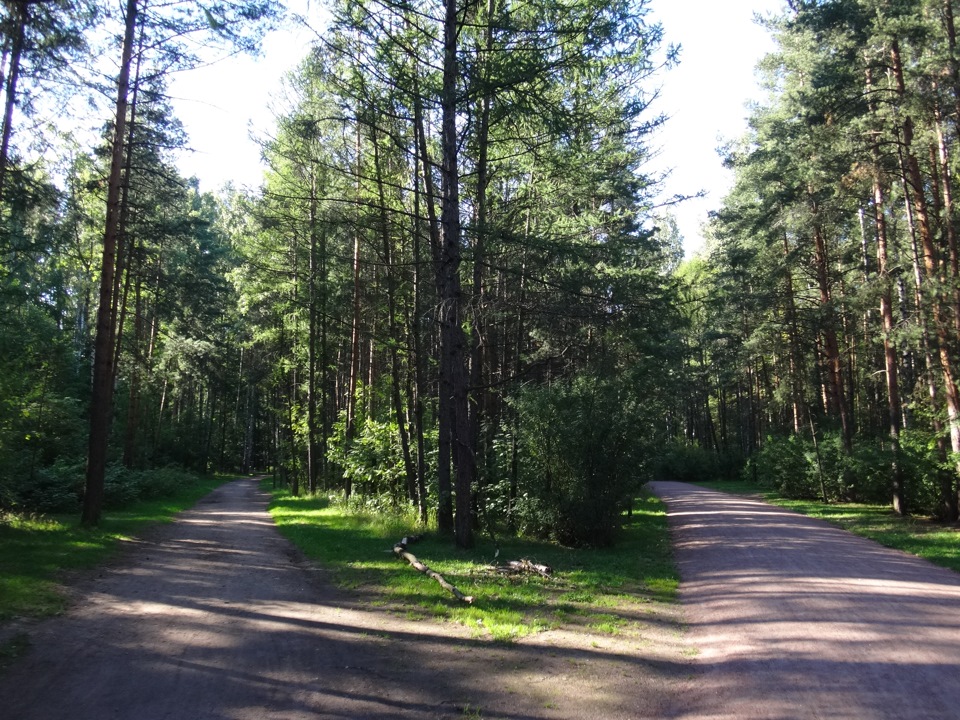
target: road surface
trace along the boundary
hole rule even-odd
[[[684,483],[657,482],[652,487],[666,502],[681,579],[681,597],[688,626],[687,641],[699,650],[693,675],[667,716],[692,720],[812,719],[849,720],[955,720],[960,718],[960,575],[852,535],[826,523],[748,498],[715,492]]]

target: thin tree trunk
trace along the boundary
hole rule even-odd
[[[811,208],[814,215],[813,237],[815,246],[814,261],[821,305],[828,313],[822,328],[823,346],[828,376],[828,401],[831,412],[838,416],[841,423],[843,446],[848,453],[852,451],[852,429],[847,405],[837,331],[832,306],[832,296],[829,278],[829,266],[826,242],[821,224],[817,218],[818,208],[815,202],[811,199]]]
[[[871,148],[874,166],[873,183],[873,201],[875,233],[877,248],[878,273],[880,285],[880,312],[883,331],[883,344],[889,435],[893,456],[891,468],[892,504],[895,511],[902,515],[908,512],[907,500],[902,463],[900,438],[901,432],[901,408],[897,351],[893,338],[894,326],[892,299],[892,285],[889,269],[888,236],[885,212],[886,200],[880,176],[882,166],[879,147],[875,144]],[[871,74],[868,69],[866,76],[868,95],[873,87]]]
[[[875,223],[877,246],[878,272],[881,285],[880,300],[880,312],[883,331],[883,345],[887,395],[889,434],[893,455],[891,470],[893,509],[900,514],[906,514],[908,510],[901,456],[900,436],[901,430],[901,417],[897,350],[892,338],[894,329],[891,287],[887,241],[887,230],[884,212],[885,198],[879,177],[875,176],[873,183]]]
[[[428,513],[426,479],[427,468],[424,432],[424,414],[423,397],[426,391],[426,378],[425,357],[422,345],[421,260],[421,232],[420,228],[421,198],[421,183],[416,161],[412,178],[414,189],[413,240],[413,316],[410,328],[412,338],[411,345],[413,349],[413,387],[410,391],[417,448],[417,478],[420,520],[421,524],[426,525],[428,521]]]
[[[360,224],[357,220],[354,231],[353,267],[353,305],[351,339],[350,369],[346,402],[346,421],[345,438],[348,448],[352,442],[356,429],[356,419],[357,391],[361,369],[360,338],[361,293],[360,252]],[[360,208],[361,172],[360,160],[361,146],[361,137],[359,111],[358,111],[355,143],[356,163],[356,196],[358,213]],[[344,481],[345,496],[349,498],[352,491],[352,483],[349,476],[345,476]]]
[[[2,131],[0,138],[0,198],[3,198],[9,158],[9,148],[12,135],[13,113],[17,97],[17,86],[19,78],[21,61],[25,38],[25,32],[29,17],[29,5],[27,0],[20,0],[15,3],[17,11],[17,21],[15,33],[13,37],[10,55],[10,68],[6,78],[5,97],[5,104]]]
[[[400,332],[397,323],[395,268],[393,262],[393,252],[383,179],[378,138],[374,124],[372,142],[374,150],[375,173],[378,195],[381,237],[383,246],[383,259],[386,275],[389,351],[391,366],[391,396],[395,417],[398,427],[405,472],[407,497],[413,504],[418,504],[417,474],[412,460],[406,419],[401,396],[402,379],[399,346],[401,342]]]
[[[310,205],[309,228],[310,243],[309,252],[308,299],[309,327],[308,333],[307,404],[307,472],[308,492],[313,495],[317,492],[319,464],[317,441],[317,354],[316,350],[317,338],[317,284],[318,264],[317,249],[318,243],[317,220],[317,192],[315,171],[311,167],[310,176]]]
[[[441,370],[438,399],[438,437],[437,468],[438,492],[437,524],[439,532],[447,534],[454,531],[453,508],[453,491],[451,474],[452,434],[452,396],[445,384],[449,375]],[[437,195],[433,179],[433,171],[427,144],[422,105],[415,74],[414,87],[414,115],[422,174],[424,183],[430,245],[434,266],[434,273],[438,294],[442,297],[441,231],[436,209]],[[438,316],[442,316],[443,306],[442,300]]]

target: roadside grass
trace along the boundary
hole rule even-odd
[[[702,487],[742,495],[761,495],[767,502],[827,521],[853,533],[870,539],[882,545],[921,557],[937,565],[960,572],[960,528],[939,523],[929,518],[913,516],[898,516],[889,506],[853,503],[835,503],[825,504],[818,501],[788,499],[771,490],[751,483],[718,481],[696,483]]]
[[[147,526],[171,521],[175,514],[190,507],[216,487],[234,478],[234,476],[213,476],[198,479],[195,483],[180,487],[175,495],[159,499],[139,501],[125,509],[105,511],[100,527],[88,529],[79,526],[79,515],[24,516],[13,514],[0,514],[0,623],[15,617],[44,617],[62,613],[68,599],[59,582],[64,572],[87,569],[105,561],[116,551],[121,540],[129,539]]]
[[[275,494],[270,510],[280,530],[308,556],[332,572],[334,583],[362,597],[365,602],[410,619],[437,619],[469,626],[475,634],[506,643],[548,629],[574,626],[607,634],[628,632],[660,602],[675,602],[678,579],[671,555],[664,505],[652,495],[639,496],[616,547],[599,549],[571,549],[543,541],[504,537],[500,542],[500,562],[524,558],[553,567],[553,576],[504,576],[493,571],[495,548],[490,538],[478,536],[474,550],[458,550],[451,540],[430,532],[408,550],[475,601],[470,605],[458,601],[436,583],[393,555],[392,545],[405,536],[418,532],[414,518],[386,518],[350,512],[322,497],[294,497],[265,483],[263,487]]]

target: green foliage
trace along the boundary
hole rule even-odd
[[[79,511],[84,486],[85,462],[62,460],[37,472],[34,478],[22,477],[15,484],[6,507],[20,513],[68,513]],[[126,508],[141,500],[152,500],[172,497],[197,483],[196,475],[175,467],[140,470],[130,470],[118,464],[108,467],[105,479],[105,507],[112,509]]]
[[[820,492],[816,461],[812,446],[807,447],[802,437],[792,435],[785,437],[768,437],[764,445],[749,461],[744,470],[743,476],[745,480],[756,478],[762,487],[772,488],[786,497],[801,498],[819,498]]]
[[[820,500],[825,489],[828,502],[886,503],[890,497],[894,456],[889,444],[879,440],[859,439],[850,453],[845,452],[838,432],[821,432],[819,454],[810,439],[798,436],[768,437],[762,449],[751,458],[742,475],[745,482],[754,478],[764,487],[772,489],[785,499]],[[938,498],[937,471],[939,467],[934,458],[934,443],[929,433],[917,430],[902,433],[900,462],[904,472],[906,492],[912,513],[936,515]]]
[[[942,517],[941,493],[940,483],[942,477],[953,478],[956,472],[956,463],[949,455],[943,463],[938,460],[935,435],[927,429],[918,427],[905,430],[901,433],[901,459],[906,477],[906,491],[909,507],[914,514],[923,514],[935,517]]]
[[[730,452],[722,453],[706,449],[698,445],[680,440],[673,440],[664,448],[659,456],[654,474],[659,479],[687,482],[696,482],[717,479],[730,479],[737,476],[743,467],[744,461],[739,455]]]
[[[643,445],[634,416],[635,404],[622,385],[609,379],[589,375],[525,391],[516,402],[527,463],[525,491],[517,506],[519,526],[527,532],[574,546],[609,546],[615,541],[620,515],[630,495],[637,490],[645,474]]]
[[[395,505],[403,501],[404,494],[404,466],[398,431],[396,423],[379,421],[373,418],[362,417],[358,419],[355,430],[356,435],[349,443],[346,438],[346,413],[342,412],[334,428],[335,435],[330,445],[329,459],[343,469],[344,477],[350,478],[356,491],[361,495],[382,496],[389,499]]]
[[[40,471],[33,481],[27,476],[21,478],[10,505],[20,511],[43,513],[66,513],[78,511],[83,491],[85,464],[81,462],[61,460],[53,465]]]

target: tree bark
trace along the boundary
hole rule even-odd
[[[16,101],[21,59],[24,45],[26,28],[29,16],[29,3],[25,0],[19,0],[15,5],[17,12],[17,22],[10,53],[10,68],[6,78],[5,97],[5,104],[2,129],[2,139],[0,139],[0,199],[4,194],[5,184],[9,159],[9,148],[12,135],[13,113]]]
[[[113,289],[116,270],[116,252],[120,220],[120,204],[125,152],[125,141],[130,75],[133,45],[138,13],[138,0],[127,0],[125,26],[117,88],[114,132],[112,142],[110,171],[108,179],[107,209],[103,244],[97,325],[94,349],[94,367],[90,413],[90,427],[84,500],[81,521],[86,527],[99,524],[102,511],[107,450],[113,395],[114,328],[112,324]]]
[[[451,460],[452,431],[451,394],[444,389],[448,377],[441,369],[440,388],[438,396],[438,428],[437,471],[438,493],[437,522],[439,531],[446,534],[454,531],[452,495]],[[414,118],[421,169],[424,185],[431,253],[438,295],[442,296],[441,230],[436,210],[437,193],[434,185],[432,165],[427,144],[422,104],[415,73],[414,88]],[[441,365],[443,356],[441,350]]]
[[[946,405],[951,448],[955,454],[960,452],[960,398],[955,381],[955,373],[950,355],[951,344],[942,294],[937,288],[941,279],[939,268],[939,256],[934,241],[930,217],[925,194],[925,186],[918,159],[912,150],[913,138],[913,119],[908,115],[903,120],[900,128],[906,176],[905,181],[912,192],[913,204],[917,233],[919,240],[926,283],[932,284],[934,288],[925,299],[929,311],[935,345],[935,353],[939,362]],[[892,41],[890,55],[898,96],[905,97],[905,85],[898,41]],[[960,462],[955,467],[960,474]]]
[[[468,386],[465,364],[466,354],[462,320],[462,292],[459,271],[461,260],[461,234],[458,141],[457,126],[458,37],[459,29],[457,0],[445,0],[443,75],[441,106],[442,117],[441,218],[441,257],[440,261],[441,391],[449,394],[453,461],[455,470],[455,524],[456,542],[459,547],[468,548],[473,546],[472,491],[476,467],[471,445],[468,409]]]

